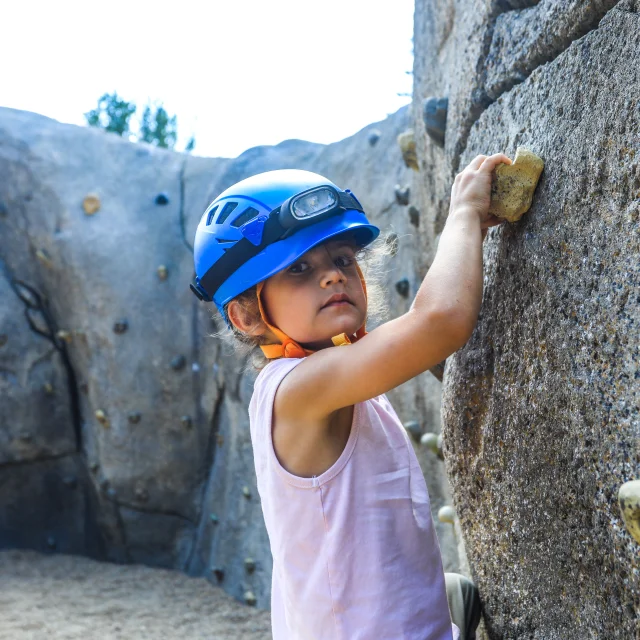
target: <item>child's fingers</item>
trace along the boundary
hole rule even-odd
[[[478,155],[469,163],[468,167],[472,169],[476,170],[480,167],[484,160],[488,158],[488,156],[484,155]]]
[[[513,164],[512,163],[511,159],[503,153],[497,153],[485,158],[479,166],[478,169],[486,169],[490,171],[494,169],[498,164],[504,163],[509,165]]]

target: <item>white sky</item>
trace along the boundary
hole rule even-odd
[[[249,147],[295,138],[325,143],[343,139],[370,123],[381,120],[411,100],[396,94],[412,92],[412,71],[413,0],[396,0],[392,3],[367,0],[182,0],[178,2],[121,1],[95,2],[16,0],[3,2],[0,47],[3,71],[0,81],[0,106],[34,111],[63,122],[85,124],[84,113],[95,107],[101,94],[116,91],[123,98],[141,107],[149,100],[161,100],[169,113],[177,115],[180,150],[192,133],[196,138],[196,155],[234,157]]]

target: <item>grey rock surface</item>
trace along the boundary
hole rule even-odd
[[[407,311],[419,283],[413,263],[422,250],[406,207],[395,202],[394,187],[411,179],[395,140],[410,122],[406,107],[384,121],[368,127],[344,141],[325,146],[291,139],[274,147],[254,147],[235,159],[196,158],[130,142],[100,131],[61,124],[34,114],[0,108],[0,336],[0,419],[0,477],[12,479],[0,482],[0,545],[88,554],[97,558],[167,567],[205,576],[240,600],[248,589],[256,595],[258,608],[270,606],[271,557],[255,482],[247,409],[255,374],[211,334],[221,327],[212,307],[199,302],[188,288],[193,272],[191,246],[197,224],[208,203],[231,184],[261,171],[293,167],[317,171],[357,194],[374,223],[397,235],[397,250],[384,277],[392,316]],[[440,431],[440,383],[426,373],[389,394],[402,420],[416,420],[424,431]],[[451,500],[442,463],[419,451],[435,510]],[[461,564],[451,528],[437,522],[446,570],[457,570]],[[99,210],[88,216],[82,202],[89,193],[99,198]],[[409,281],[409,297],[400,297],[393,284],[404,277]],[[256,558],[255,571],[246,571],[245,557]],[[375,131],[378,138],[373,147],[368,137]],[[214,569],[224,573],[220,583]]]
[[[468,344],[447,361],[443,391],[444,452],[471,569],[483,602],[486,631],[490,638],[640,638],[640,550],[624,527],[616,499],[620,484],[640,476],[639,358],[640,294],[640,101],[640,8],[637,2],[585,3],[541,2],[517,12],[471,0],[451,4],[425,0],[416,4],[414,118],[421,173],[412,184],[422,213],[420,233],[428,247],[430,232],[437,238],[447,216],[452,178],[477,155],[504,152],[513,158],[517,146],[526,146],[544,159],[545,167],[530,210],[518,223],[492,229],[485,243],[485,287],[480,320]],[[438,149],[425,134],[421,110],[424,97],[450,95],[445,150]]]

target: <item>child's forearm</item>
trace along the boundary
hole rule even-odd
[[[477,322],[481,304],[483,287],[482,236],[481,226],[477,213],[464,209],[450,211],[445,227],[440,238],[435,258],[413,302],[412,311],[439,312],[450,318],[451,331],[458,333],[463,344],[468,340]]]

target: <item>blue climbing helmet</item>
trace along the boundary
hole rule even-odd
[[[255,175],[230,186],[209,205],[201,219],[196,232],[194,246],[195,280],[190,286],[197,297],[204,301],[213,301],[224,318],[224,306],[238,295],[288,266],[313,247],[334,236],[351,231],[358,246],[363,247],[375,240],[380,230],[369,222],[359,201],[348,189],[343,191],[330,181],[319,174],[301,170],[276,170]]]

